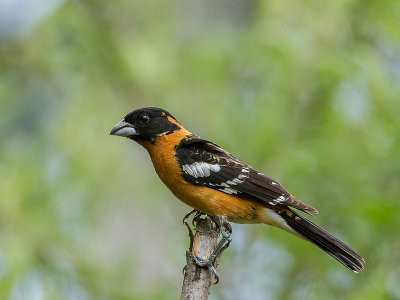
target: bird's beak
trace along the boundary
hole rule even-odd
[[[123,120],[122,120],[116,124],[112,129],[110,133],[110,135],[113,135],[127,137],[133,136],[138,134],[131,124],[128,123]]]

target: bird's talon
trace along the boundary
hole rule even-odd
[[[182,221],[183,221],[183,225],[184,224],[188,222],[186,221],[193,213],[198,212],[198,211],[194,209],[192,210],[185,215]]]
[[[210,259],[205,260],[193,254],[193,258],[196,264],[201,267],[207,267],[213,274],[216,280],[213,284],[213,285],[218,284],[220,278],[214,266],[213,265],[214,259]]]
[[[207,264],[209,264],[208,260],[205,260],[194,254],[193,253],[193,258],[196,264],[201,267],[207,266]]]
[[[199,211],[196,211],[196,213],[192,220],[192,225],[195,226],[196,226],[196,224],[201,216],[205,214]]]
[[[225,220],[222,224],[221,228],[221,232],[222,236],[228,240],[230,240],[230,237],[232,233],[232,228],[230,224]]]
[[[187,222],[184,223],[184,224],[187,228],[189,233],[189,237],[192,238],[194,237],[193,231],[192,230]]]
[[[216,281],[212,284],[215,285],[219,283],[219,280],[220,278],[213,265],[211,265],[210,267],[209,265],[209,270],[213,273]]]
[[[189,216],[198,211],[193,209],[194,210],[192,210],[184,216],[183,220],[183,224],[187,227],[190,240],[189,250],[192,251],[194,239],[194,234],[191,228],[190,227],[189,222],[188,224],[187,220],[189,217]]]

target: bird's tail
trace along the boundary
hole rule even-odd
[[[317,246],[337,260],[353,272],[357,273],[364,268],[363,264],[365,261],[362,257],[348,246],[322,228],[308,220],[291,210],[285,210],[280,210],[279,214],[294,231],[304,238]]]

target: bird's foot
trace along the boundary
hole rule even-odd
[[[219,281],[219,276],[214,266],[214,261],[212,261],[209,259],[205,260],[193,254],[193,258],[196,264],[201,267],[207,267],[213,274],[216,280],[213,284],[217,284]]]
[[[187,221],[187,220],[193,213],[198,212],[198,211],[194,209],[192,210],[184,216],[184,217],[182,221],[184,226],[185,225],[187,227],[190,240],[189,250],[192,251],[194,239],[194,235],[192,230],[190,226]]]
[[[184,216],[183,220],[182,220],[184,225],[187,227],[190,240],[190,243],[189,250],[192,251],[194,239],[194,234],[187,220],[191,215],[195,213],[195,214],[192,220],[192,224],[195,228],[196,226],[196,224],[201,216],[206,214],[194,209],[192,210]]]
[[[219,276],[215,269],[216,261],[223,252],[229,247],[231,240],[232,229],[231,225],[227,222],[226,217],[216,216],[209,216],[216,224],[220,229],[222,238],[221,239],[212,253],[208,259],[203,259],[194,254],[193,253],[193,258],[197,265],[201,267],[206,267],[213,273],[216,280],[213,284],[217,284],[219,281]]]

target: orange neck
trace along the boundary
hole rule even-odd
[[[169,153],[171,154],[175,153],[174,147],[178,146],[182,139],[192,134],[192,133],[187,130],[180,125],[179,124],[180,128],[169,134],[165,134],[155,137],[153,141],[139,141],[138,143],[146,149],[150,155],[152,159],[156,156],[161,156],[165,153]]]

